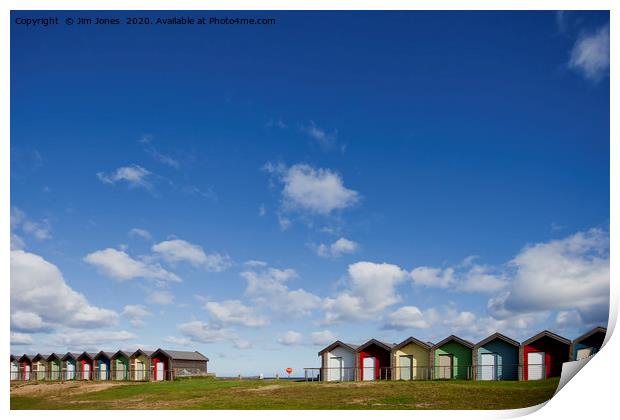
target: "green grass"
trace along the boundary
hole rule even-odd
[[[520,408],[539,404],[551,398],[557,388],[558,378],[544,381],[511,382],[433,381],[389,381],[370,383],[334,383],[274,381],[247,381],[204,379],[180,380],[172,382],[122,384],[103,390],[84,392],[89,386],[69,384],[65,386],[39,386],[36,396],[28,393],[30,384],[20,389],[20,395],[14,395],[14,387],[11,393],[11,409],[246,409],[497,409]]]

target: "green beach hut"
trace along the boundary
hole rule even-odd
[[[472,352],[474,344],[466,340],[460,338],[454,335],[453,334],[431,347],[430,364],[433,368],[432,374],[433,379],[456,379],[465,380],[472,379]]]
[[[131,353],[127,353],[120,350],[112,355],[111,360],[111,371],[112,375],[110,379],[119,381],[130,380],[129,369],[129,360]]]
[[[53,352],[46,360],[48,365],[48,379],[54,381],[59,381],[61,378],[61,358]]]

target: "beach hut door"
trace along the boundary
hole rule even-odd
[[[30,380],[30,370],[31,370],[30,366],[26,364],[25,366],[24,364],[24,380]]]
[[[593,354],[593,350],[592,347],[588,347],[588,348],[579,349],[577,352],[577,360],[585,359]]]
[[[72,363],[67,363],[67,380],[73,380],[74,378],[75,369],[75,365]]]
[[[90,379],[90,366],[88,363],[84,363],[83,366],[83,377],[82,379],[86,380]]]
[[[137,361],[136,364],[136,374],[135,376],[137,381],[141,381],[144,380],[145,374],[145,365],[143,362],[139,361]]]
[[[328,376],[328,381],[343,381],[343,361],[342,357],[330,357],[329,363]]]
[[[11,362],[10,369],[10,374],[11,380],[17,380],[18,378],[18,374],[19,368],[17,363],[15,362]]]
[[[399,359],[400,380],[411,380],[412,378],[411,372],[412,364],[412,357],[410,356],[400,356]]]
[[[157,362],[156,365],[156,381],[160,381],[164,379],[164,363],[162,362]]]
[[[452,355],[439,355],[439,379],[452,379],[453,367],[453,362]]]
[[[100,380],[106,380],[107,378],[107,366],[105,363],[101,363],[100,366]]]
[[[545,352],[532,352],[528,354],[528,380],[537,380],[544,379],[545,373],[545,367],[544,363],[545,357]]]
[[[364,357],[363,360],[363,380],[366,381],[371,381],[375,380],[375,358],[373,357]]]
[[[493,380],[497,379],[496,376],[497,366],[496,358],[497,360],[496,354],[490,353],[482,353],[481,356],[481,375],[480,380]]]

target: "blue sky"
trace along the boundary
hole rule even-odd
[[[360,343],[372,337],[397,342],[411,335],[437,341],[454,332],[474,342],[497,330],[522,340],[546,327],[571,338],[593,325],[606,325],[609,295],[609,15],[601,12],[494,12],[276,13],[256,12],[251,15],[275,17],[278,24],[266,26],[152,26],[11,28],[11,300],[12,352],[161,347],[199,350],[211,358],[211,369],[220,374],[272,374],[290,366],[296,371],[319,364],[315,353],[335,338]],[[37,17],[37,12],[14,12],[12,16]]]

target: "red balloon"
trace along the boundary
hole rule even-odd
[[[285,370],[289,375],[293,370],[293,369],[289,367]]]

